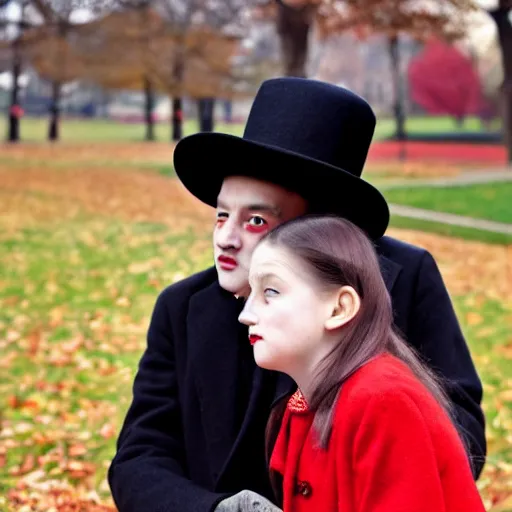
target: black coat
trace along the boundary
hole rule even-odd
[[[243,304],[219,286],[215,269],[211,268],[170,286],[162,292],[156,303],[148,333],[148,342],[134,382],[133,399],[118,440],[117,452],[109,469],[109,483],[119,512],[209,512],[224,497],[244,489],[251,489],[273,499],[268,480],[264,449],[264,430],[271,404],[293,391],[293,382],[285,375],[263,370],[254,365],[246,328],[237,321]],[[384,279],[392,297],[396,324],[412,345],[449,381],[449,393],[456,406],[458,418],[468,439],[477,478],[482,468],[486,452],[483,414],[481,408],[482,386],[473,364],[446,289],[434,260],[427,251],[384,236],[377,247]]]

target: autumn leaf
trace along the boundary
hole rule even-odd
[[[466,314],[466,320],[468,324],[468,325],[473,326],[478,325],[482,323],[483,319],[482,315],[476,312],[472,311]]]
[[[35,466],[36,460],[34,454],[30,453],[25,456],[21,465],[20,466],[16,466],[10,469],[9,473],[13,476],[19,476],[27,473],[31,471]]]
[[[113,425],[109,423],[107,423],[102,426],[100,430],[100,434],[103,438],[108,439],[113,437],[116,433],[116,431]]]
[[[40,328],[35,328],[37,329],[32,330],[28,336],[29,346],[27,353],[28,357],[33,357],[37,354],[39,347],[41,339],[41,332]]]

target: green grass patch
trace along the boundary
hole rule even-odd
[[[429,232],[461,239],[479,241],[490,244],[507,245],[512,244],[512,235],[480,230],[436,222],[417,219],[395,215],[391,215],[390,227]]]
[[[401,187],[384,189],[383,193],[388,202],[430,210],[456,214],[499,222],[512,224],[512,182],[496,182],[494,183],[449,187]]]
[[[61,140],[67,142],[100,142],[142,141],[145,137],[145,124],[140,122],[127,123],[108,119],[63,119],[60,126]],[[475,118],[468,118],[462,128],[458,127],[452,118],[446,117],[414,117],[406,120],[406,129],[412,132],[432,133],[458,131],[480,131],[480,122]],[[19,128],[22,141],[41,142],[47,140],[48,120],[44,118],[36,118],[24,117]],[[375,139],[388,137],[394,133],[395,127],[395,120],[387,118],[380,118],[377,122],[375,134]],[[156,123],[154,129],[156,139],[160,141],[171,141],[170,123]],[[214,130],[242,136],[244,124],[233,124],[217,123]],[[184,122],[184,134],[188,135],[198,131],[197,121],[189,119]]]
[[[61,119],[60,134],[62,142],[92,142],[96,143],[141,141],[145,140],[146,127],[144,123],[136,122],[132,123],[106,119],[65,119]],[[22,141],[31,142],[42,142],[47,140],[48,120],[44,118],[31,118],[27,117],[22,119],[20,126],[20,136]],[[155,140],[171,142],[171,131],[169,123],[155,123],[154,128]],[[239,124],[230,124],[218,123],[215,129],[222,132],[241,134],[243,130],[243,126]],[[198,131],[197,121],[187,120],[184,124],[184,134],[188,135]]]

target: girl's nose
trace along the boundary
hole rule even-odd
[[[247,301],[243,309],[238,318],[239,322],[249,327],[254,325],[257,323],[257,319],[256,315],[252,312],[250,305],[250,300],[247,300]]]

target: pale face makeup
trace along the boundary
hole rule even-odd
[[[253,345],[256,363],[263,368],[281,371],[293,376],[300,369],[314,365],[321,350],[326,334],[324,323],[331,316],[333,308],[333,300],[330,294],[323,293],[312,281],[307,279],[301,263],[285,250],[263,243],[254,252],[250,269],[251,293],[239,318],[241,322],[249,326],[250,341]]]
[[[249,327],[249,341],[253,346],[255,361],[262,368],[286,373],[295,380],[306,396],[315,377],[320,363],[341,341],[343,326],[352,320],[359,309],[359,298],[354,289],[348,286],[332,286],[325,288],[316,279],[298,257],[287,250],[273,245],[268,242],[264,242],[255,249],[251,262],[249,277],[251,292],[238,321]]]

